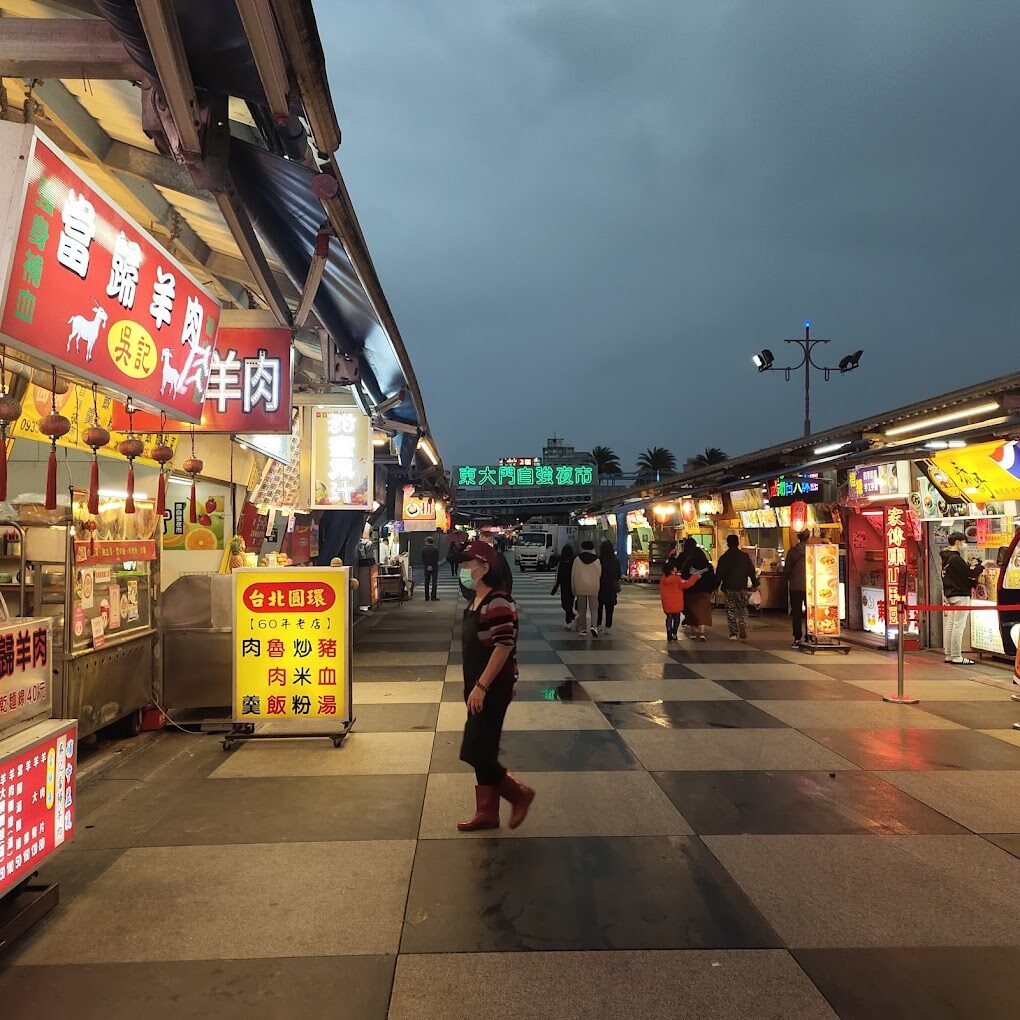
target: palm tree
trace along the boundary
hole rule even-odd
[[[618,456],[610,447],[600,445],[593,447],[591,453],[594,460],[597,472],[600,476],[611,475],[620,475],[622,471]]]
[[[664,475],[671,475],[676,473],[676,458],[668,449],[661,447],[652,447],[643,452],[637,459],[637,467],[639,479],[646,480],[653,479],[657,481]]]
[[[727,454],[722,449],[714,447],[708,447],[703,453],[699,454],[692,459],[692,464],[696,467],[705,467],[725,462],[729,459]]]

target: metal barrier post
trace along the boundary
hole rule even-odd
[[[899,613],[898,618],[897,651],[897,691],[895,695],[884,696],[882,701],[899,704],[918,704],[920,699],[907,697],[904,692],[905,680],[905,655],[904,632],[906,625],[906,597],[902,587],[901,594],[898,598]]]

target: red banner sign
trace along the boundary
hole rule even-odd
[[[118,564],[127,561],[153,561],[156,557],[156,541],[134,540],[125,541],[98,541],[94,542],[78,541],[74,543],[75,563],[80,566],[112,564]]]
[[[77,723],[65,722],[41,723],[0,743],[0,800],[5,808],[0,811],[0,897],[39,867],[41,863],[74,835],[76,808],[76,745]]]
[[[214,298],[160,245],[79,171],[37,130],[13,123],[0,125],[0,143],[26,155],[0,192],[0,201],[20,210],[20,220],[4,271],[5,288],[0,329],[10,343],[44,363],[53,363],[73,376],[91,380],[119,395],[131,393],[137,403],[187,421],[199,420],[214,351],[220,308]]]
[[[215,433],[291,434],[291,332],[289,328],[237,328],[220,326],[217,336],[216,350],[212,353],[208,381],[200,424],[201,431]],[[134,413],[135,431],[158,431],[160,424],[158,415]],[[114,428],[127,432],[129,425],[127,412],[123,405],[118,405],[113,412]],[[167,421],[163,431],[190,431],[190,425],[182,421]]]

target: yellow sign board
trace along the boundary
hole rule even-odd
[[[234,573],[233,721],[248,724],[283,720],[314,721],[318,730],[329,724],[351,721],[351,652],[352,620],[350,596],[350,568],[243,568]]]
[[[809,635],[822,642],[838,640],[840,635],[838,559],[838,546],[831,544],[811,544],[807,546],[806,565],[807,591],[807,627]]]
[[[111,436],[110,444],[99,451],[100,455],[124,460],[116,446],[127,437],[126,433],[116,431],[111,428],[114,403],[113,398],[100,393],[97,398],[98,415],[94,412],[91,390],[73,384],[64,395],[57,395],[56,403],[57,411],[69,419],[71,426],[69,433],[57,441],[57,445],[91,454],[91,450],[80,437],[91,425],[98,424],[107,429]],[[51,441],[39,431],[40,422],[52,411],[52,393],[30,383],[22,402],[22,415],[11,427],[10,434],[11,440],[24,439],[47,443]],[[149,433],[138,433],[147,453],[157,441],[157,436]],[[168,434],[164,436],[165,444],[176,451],[179,436]],[[144,455],[136,459],[139,464],[156,466],[156,462]]]
[[[985,503],[991,500],[1011,500],[1020,499],[1020,445],[1016,442],[995,441],[942,451],[935,454],[935,464],[959,489],[965,498],[974,503]]]

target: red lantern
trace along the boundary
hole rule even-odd
[[[806,530],[808,518],[808,508],[806,503],[802,501],[796,501],[791,506],[791,529],[798,534]]]
[[[193,524],[198,521],[197,508],[196,476],[201,473],[204,467],[204,462],[195,456],[195,434],[193,428],[191,434],[191,457],[184,462],[183,469],[191,478],[190,506],[189,521]]]
[[[39,422],[39,432],[51,440],[51,448],[48,460],[45,505],[46,510],[55,510],[57,505],[56,494],[57,457],[56,450],[57,441],[70,431],[71,423],[66,417],[58,413],[56,404],[57,374],[55,366],[52,370],[52,400],[50,413]]]
[[[694,523],[697,518],[697,509],[695,501],[690,498],[686,498],[681,503],[681,516],[684,522],[688,525]]]
[[[134,491],[135,482],[134,469],[134,459],[144,453],[144,443],[133,433],[133,418],[134,410],[133,406],[129,400],[127,407],[129,426],[129,435],[117,445],[118,452],[128,460],[127,495],[125,506],[125,513],[130,514],[135,513]]]

